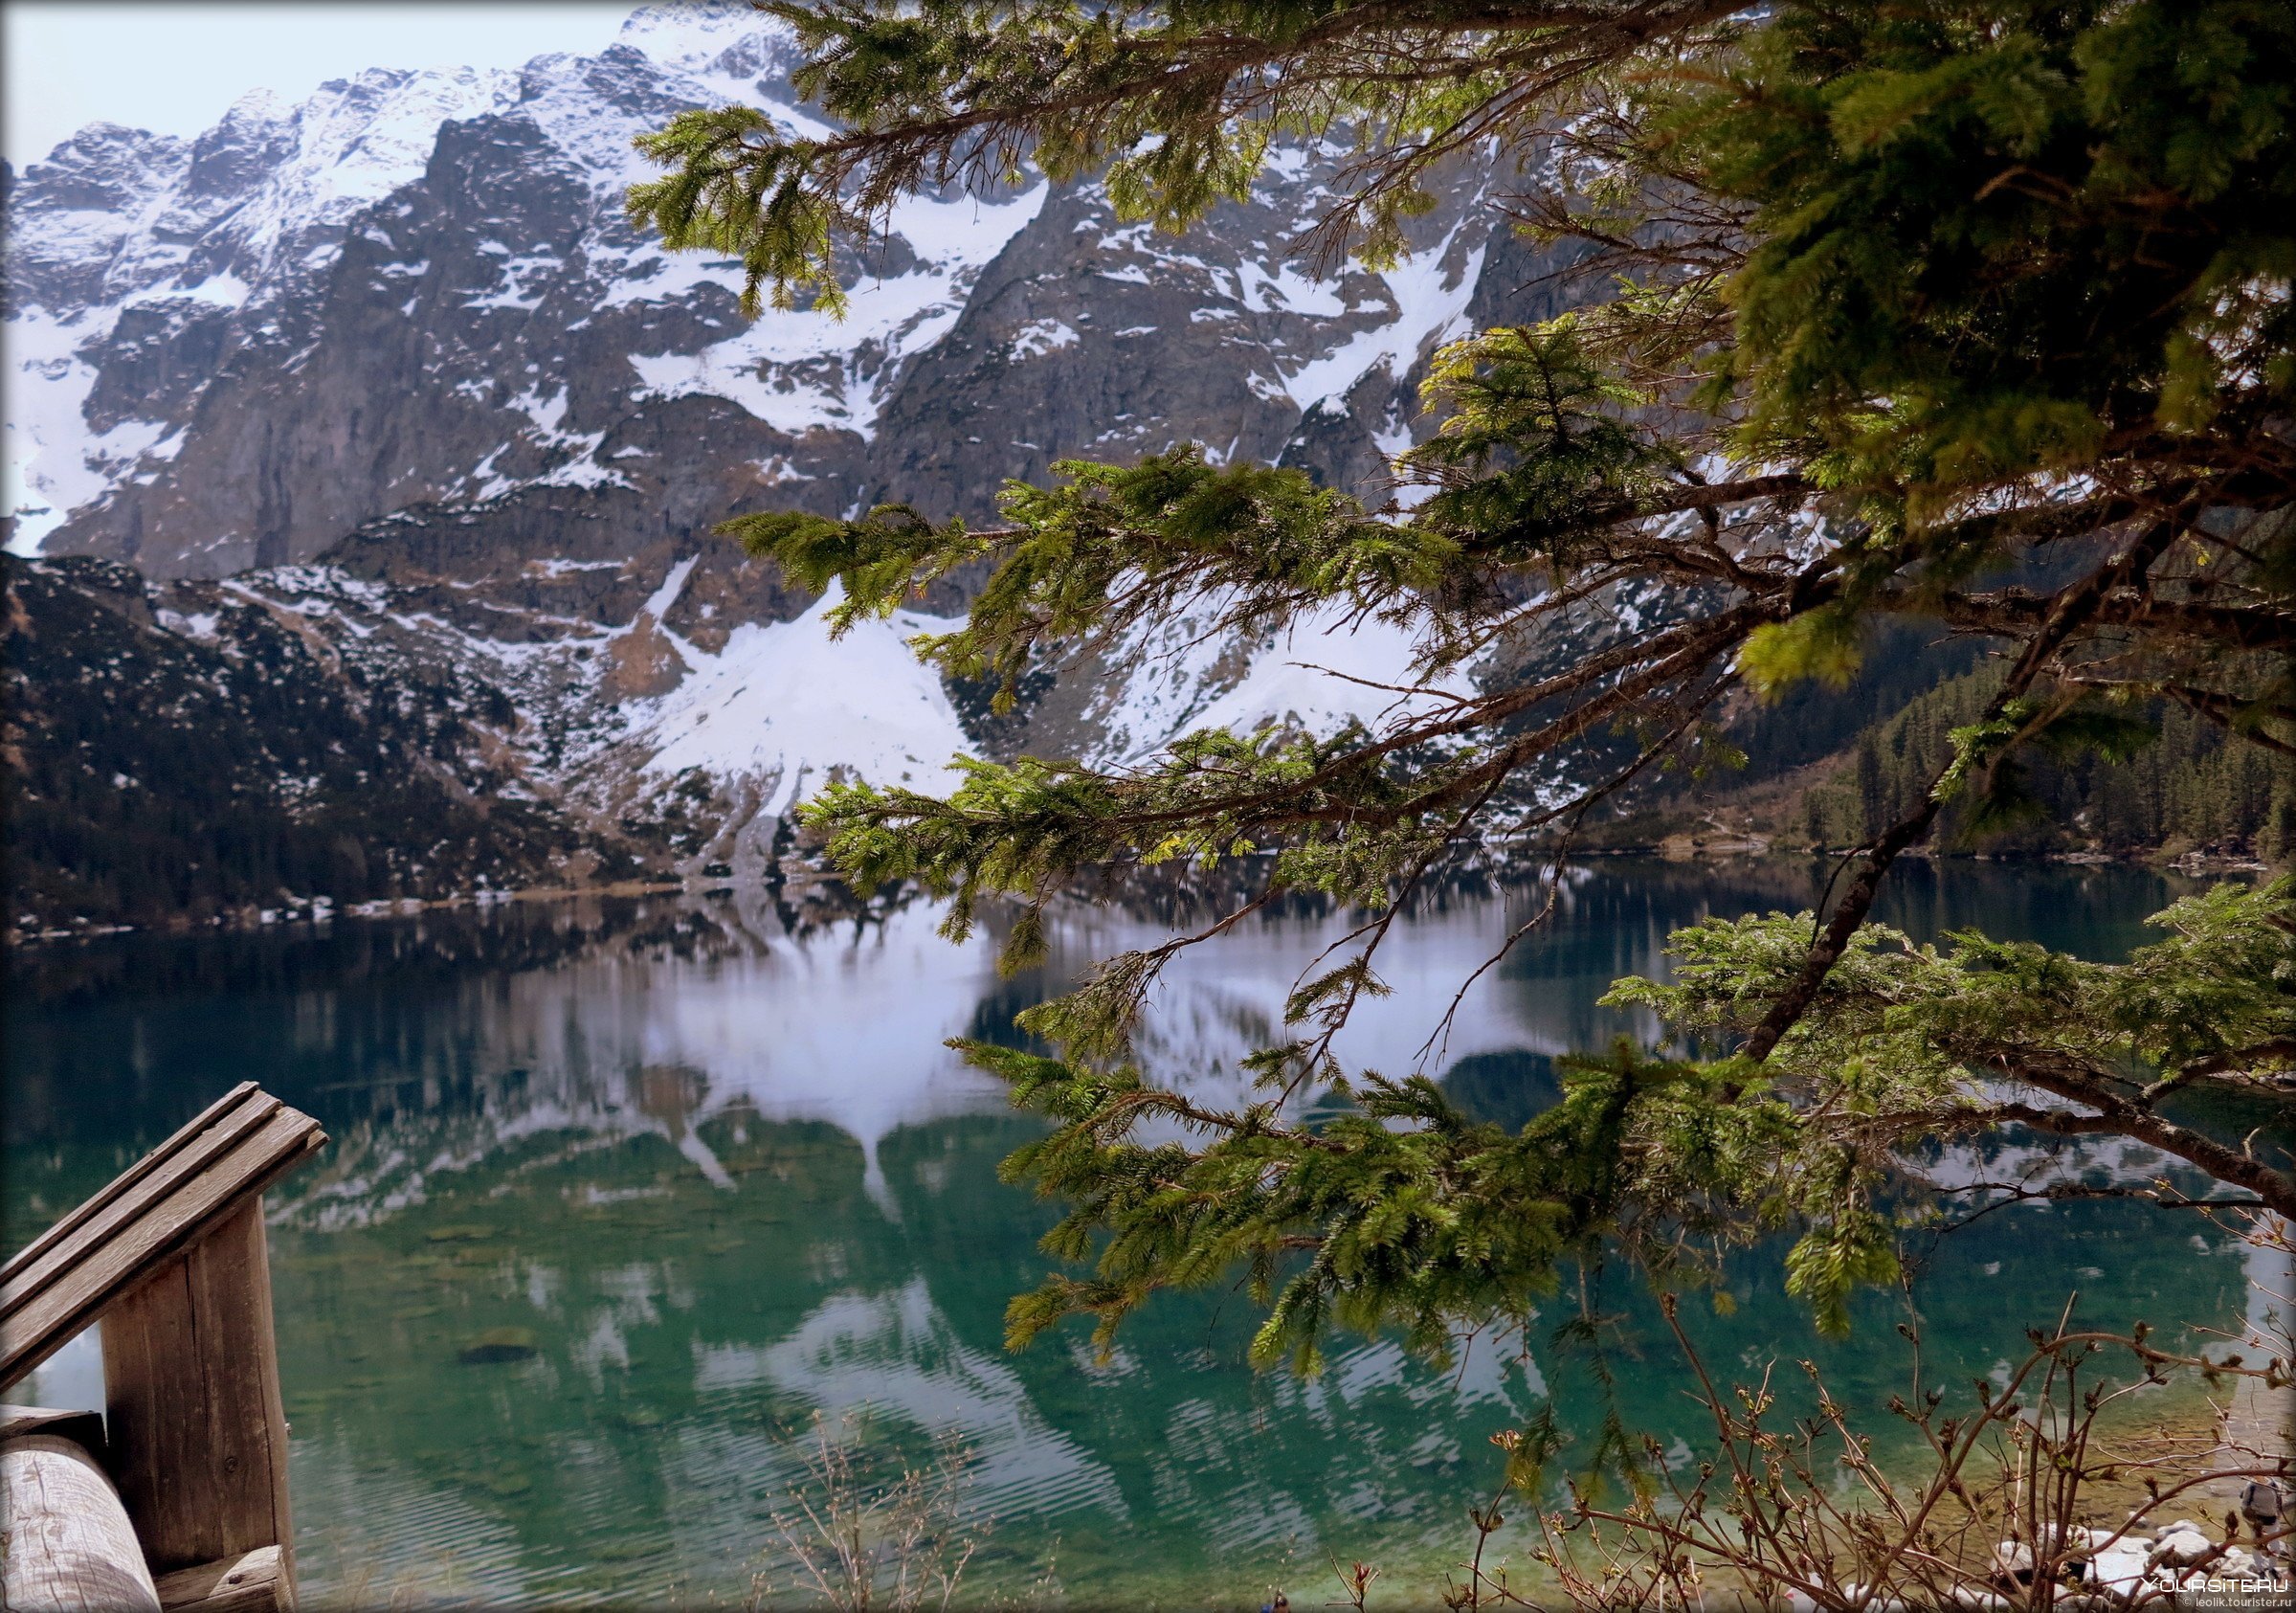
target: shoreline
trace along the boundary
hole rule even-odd
[[[209,933],[247,934],[294,926],[328,924],[340,919],[411,918],[428,912],[585,899],[702,894],[735,888],[728,878],[617,880],[594,885],[547,885],[453,892],[442,896],[380,898],[346,905],[321,894],[271,908],[243,907],[218,913],[205,921],[178,919],[146,924],[88,925],[33,930],[12,926],[0,932],[0,943],[10,950],[131,934],[184,939]],[[1935,850],[1916,846],[1903,855],[1927,861],[2147,868],[2195,878],[2268,874],[2272,868],[2261,860],[2185,852],[2169,859],[2153,853],[2090,851],[2018,853]],[[1802,862],[1833,860],[1854,855],[1854,848],[1780,847],[1757,838],[1722,835],[1710,840],[1673,836],[1661,842],[1578,848],[1572,863],[1643,857],[1671,863]],[[768,889],[802,889],[838,879],[809,867],[775,866],[776,878],[756,883]]]
[[[376,920],[418,916],[425,912],[605,897],[627,897],[727,889],[726,881],[621,881],[581,885],[541,885],[457,892],[443,896],[381,898],[341,907],[328,897],[314,897],[276,908],[236,909],[201,921],[183,919],[152,924],[96,925],[32,930],[11,926],[1,937],[9,948],[86,940],[126,934],[188,939],[210,933],[246,934],[296,926],[330,924],[340,919]]]

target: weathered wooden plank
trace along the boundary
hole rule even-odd
[[[195,1481],[202,1474],[207,1407],[197,1394],[196,1378],[188,1387],[183,1380],[196,1352],[189,1261],[180,1259],[162,1269],[115,1308],[107,1318],[103,1359],[108,1429],[122,1497],[141,1537],[156,1527],[171,1537],[168,1555],[151,1559],[160,1572],[221,1557],[220,1530],[200,1540],[175,1516],[174,1507],[189,1499],[168,1480],[178,1472]]]
[[[194,1251],[194,1299],[211,1406],[228,1408],[227,1423],[243,1481],[234,1505],[241,1515],[233,1526],[242,1536],[234,1547],[278,1544],[284,1554],[286,1581],[292,1583],[293,1537],[288,1479],[288,1433],[278,1369],[266,1232],[258,1201],[250,1201],[241,1215]]]
[[[0,1283],[0,1312],[19,1307],[140,1217],[148,1214],[190,1179],[216,1164],[234,1146],[282,1109],[279,1099],[253,1090],[228,1109],[212,1114],[199,1132],[187,1138],[181,1131],[67,1218],[75,1223],[66,1236],[36,1245],[11,1260]],[[125,1190],[114,1192],[118,1179],[136,1178]]]
[[[0,1266],[0,1287],[15,1281],[21,1269],[155,1171],[258,1088],[253,1081],[239,1084],[181,1129]]]
[[[92,1457],[74,1443],[49,1434],[33,1434],[0,1445],[0,1530],[5,1530],[5,1550],[0,1552],[0,1605],[26,1613],[159,1613],[160,1600],[123,1502]]]
[[[279,1548],[266,1547],[250,1553],[176,1571],[156,1579],[158,1601],[163,1613],[195,1609],[200,1613],[292,1613],[294,1604]]]
[[[148,1280],[154,1271],[204,1237],[239,1204],[254,1201],[268,1185],[294,1168],[326,1141],[316,1122],[293,1109],[279,1108],[251,1132],[187,1177],[171,1180],[169,1190],[121,1225],[101,1217],[82,1227],[83,1236],[104,1230],[83,1249],[75,1239],[73,1259],[35,1289],[20,1294],[0,1294],[0,1389],[19,1379],[130,1289]]]
[[[165,1572],[291,1542],[285,1423],[277,1374],[264,1233],[258,1204],[251,1200],[179,1259],[117,1303],[105,1316],[105,1378],[112,1453],[123,1501],[152,1567]],[[291,1552],[281,1571],[292,1580]]]

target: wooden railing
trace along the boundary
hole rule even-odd
[[[82,1414],[5,1407],[9,1607],[292,1608],[295,1581],[287,1480],[287,1437],[279,1379],[261,1199],[266,1188],[310,1158],[326,1140],[317,1122],[247,1083],[233,1091],[0,1266],[0,1392],[13,1385],[92,1324],[100,1323],[106,1403],[101,1424]],[[119,1531],[102,1512],[112,1495],[143,1560],[116,1563]],[[121,1602],[119,1585],[141,1575],[151,1591]],[[51,1519],[20,1515],[46,1496],[60,1512]]]

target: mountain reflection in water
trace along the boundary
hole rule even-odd
[[[1257,1605],[1269,1586],[1311,1587],[1329,1554],[1391,1564],[1387,1584],[1430,1590],[1464,1537],[1460,1509],[1497,1476],[1489,1437],[1552,1398],[1567,1426],[1591,1427],[1601,1392],[1572,1360],[1482,1341],[1447,1375],[1407,1358],[1390,1339],[1350,1341],[1313,1383],[1243,1366],[1252,1308],[1226,1289],[1155,1303],[1102,1361],[1078,1334],[1006,1353],[1001,1307],[1045,1269],[1034,1244],[1053,1211],[995,1178],[996,1162],[1036,1129],[941,1042],[951,1036],[1012,1037],[1011,1018],[1101,955],[1166,934],[1152,910],[1080,909],[1061,920],[1044,969],[1000,980],[991,934],[952,947],[926,905],[808,923],[761,897],[527,905],[310,933],[109,942],[16,959],[8,1012],[7,1240],[12,1248],[237,1079],[252,1077],[322,1118],[336,1140],[322,1164],[274,1194],[274,1267],[302,1568],[313,1600],[741,1601],[754,1570],[784,1567],[771,1517],[804,1481],[803,1440],[816,1412],[888,1458],[951,1436],[969,1451],[968,1507],[994,1527],[973,1572],[981,1595],[1055,1579],[1075,1605]],[[1516,1125],[1553,1095],[1552,1055],[1657,1028],[1594,1004],[1618,974],[1658,971],[1665,933],[1703,915],[1808,904],[1807,869],[1609,863],[1573,873],[1553,920],[1471,992],[1431,1068],[1465,1107]],[[1937,1371],[1983,1375],[2075,1287],[2090,1318],[2238,1322],[2244,1299],[2237,1246],[2106,1203],[1995,1215],[1929,1251],[1917,1291]],[[1239,1092],[1235,1059],[1275,1031],[1290,983],[1346,921],[1296,909],[1182,955],[1157,997],[1141,1053],[1151,1073],[1216,1097]],[[2187,887],[2142,871],[1951,864],[1906,870],[1884,916],[1924,936],[1969,924],[2107,957],[2144,939],[2139,921]],[[1351,1066],[1408,1073],[1459,983],[1530,909],[1537,894],[1455,892],[1402,921],[1381,964],[1394,995],[1369,1003],[1340,1049]],[[1841,1398],[1872,1414],[1905,1379],[1891,1296],[1870,1295],[1853,1340],[1824,1345],[1779,1289],[1775,1250],[1749,1255],[1732,1275],[1737,1313],[1700,1325],[1724,1370],[1812,1356]],[[1698,1438],[1697,1414],[1631,1280],[1614,1271],[1600,1301],[1623,1317],[1619,1409],[1666,1442]],[[39,1392],[86,1398],[86,1352],[45,1374]],[[2115,1148],[2084,1163],[2135,1169]]]

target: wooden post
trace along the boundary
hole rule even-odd
[[[310,1158],[326,1139],[315,1121],[244,1083],[0,1267],[0,1389],[19,1379],[91,1322],[101,1319],[107,1405],[106,1456],[121,1502],[156,1583],[160,1606],[241,1610],[294,1607],[286,1433],[277,1362],[261,1198],[267,1186]]]
[[[265,1239],[259,1201],[249,1201],[198,1244],[117,1303],[102,1318],[108,1442],[124,1503],[154,1572],[160,1575],[276,1544],[291,1558],[286,1431],[277,1368]]]

